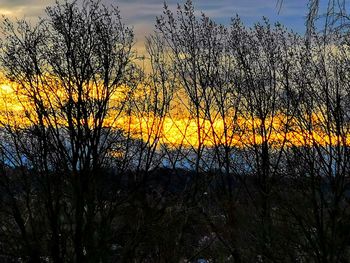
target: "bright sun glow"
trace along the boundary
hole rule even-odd
[[[290,128],[285,131],[286,123],[286,117],[282,114],[278,114],[271,118],[266,120],[265,125],[269,126],[270,131],[267,137],[264,138],[259,131],[262,123],[257,119],[238,117],[234,121],[228,117],[225,122],[219,118],[213,121],[201,119],[197,120],[180,114],[172,114],[161,119],[145,112],[139,112],[135,114],[120,113],[116,119],[112,110],[112,114],[108,115],[104,123],[105,126],[113,127],[121,130],[129,134],[132,138],[141,139],[145,142],[152,143],[156,141],[160,143],[176,147],[181,145],[187,147],[196,147],[200,144],[210,147],[217,145],[226,145],[232,147],[247,147],[261,144],[264,140],[268,140],[269,144],[275,147],[286,146],[299,146],[312,145],[316,143],[322,145],[331,145],[339,143],[350,145],[350,135],[343,137],[337,136],[333,133],[326,133],[322,128],[322,122],[324,121],[321,117],[314,115],[311,119],[314,129],[307,131],[302,129],[295,118],[289,121]],[[0,87],[0,98],[2,102],[1,113],[1,123],[15,125],[29,125],[30,121],[27,118],[29,113],[28,111],[32,106],[26,103],[14,90],[10,84],[2,84]],[[117,104],[126,99],[128,95],[126,87],[120,89],[118,93],[112,97],[112,102]],[[94,120],[92,118],[87,125],[93,125]],[[96,96],[100,96],[96,91],[91,90]],[[65,126],[65,121],[61,121],[60,124]],[[52,92],[47,96],[54,96]],[[200,126],[196,125],[200,122]]]

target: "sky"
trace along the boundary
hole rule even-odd
[[[282,8],[278,8],[278,0],[192,0],[198,13],[203,12],[220,24],[230,24],[230,18],[238,14],[247,25],[252,25],[256,22],[261,20],[263,16],[268,17],[272,23],[278,21],[289,28],[301,33],[305,31],[305,17],[307,13],[307,0],[284,0]],[[101,0],[101,2],[107,5],[112,4],[119,7],[124,22],[128,25],[133,26],[137,42],[143,42],[145,36],[153,31],[156,17],[162,14],[164,0]],[[55,4],[55,0],[0,0],[0,15],[21,18],[25,17],[30,20],[35,20],[38,16],[45,17],[45,7]],[[184,0],[167,0],[168,5],[175,10],[177,3],[183,4]]]

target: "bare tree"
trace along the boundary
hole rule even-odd
[[[133,32],[122,24],[118,9],[108,9],[98,2],[86,0],[81,7],[77,2],[62,2],[46,9],[48,17],[33,26],[24,21],[3,21],[0,60],[5,82],[12,86],[13,93],[5,94],[0,119],[0,211],[0,253],[31,262],[49,261],[56,262],[176,262],[204,257],[224,262],[346,262],[349,255],[349,140],[350,126],[349,50],[342,1],[329,1],[324,31],[316,30],[315,19],[319,17],[320,1],[309,1],[310,9],[307,37],[291,32],[279,24],[271,25],[266,18],[249,29],[237,17],[232,19],[230,27],[218,24],[204,14],[198,15],[190,0],[173,13],[166,4],[163,15],[157,19],[155,32],[146,41],[145,67],[137,66],[133,48]]]
[[[115,96],[122,85],[129,86],[134,69],[131,62],[132,53],[133,33],[122,24],[118,9],[108,9],[93,1],[85,1],[80,8],[76,2],[70,3],[66,2],[47,8],[48,19],[41,21],[33,27],[24,21],[12,22],[5,20],[3,25],[4,39],[2,43],[2,67],[8,79],[12,81],[17,93],[21,96],[27,122],[30,127],[23,127],[24,136],[14,138],[19,141],[16,145],[20,160],[25,159],[37,174],[42,185],[37,186],[44,204],[43,219],[48,222],[48,232],[44,234],[50,237],[52,248],[50,254],[54,262],[61,262],[74,257],[76,262],[89,261],[94,262],[106,256],[105,252],[109,250],[105,234],[108,206],[101,203],[98,186],[101,182],[106,163],[111,147],[110,139],[113,134],[113,125],[106,125],[106,119],[117,119],[123,107],[123,101],[117,105],[111,105],[111,98]],[[15,126],[8,125],[7,130],[12,134],[16,133]],[[5,145],[3,150],[8,152]]]
[[[350,233],[346,230],[348,215],[348,208],[347,195],[349,171],[348,161],[349,153],[348,136],[349,132],[348,119],[349,111],[347,98],[349,94],[346,69],[348,64],[347,46],[343,46],[343,37],[334,34],[328,36],[326,44],[323,36],[315,36],[311,46],[306,48],[307,52],[300,58],[301,72],[305,72],[300,80],[298,88],[302,94],[296,119],[296,133],[300,133],[298,139],[294,140],[295,146],[291,152],[290,163],[295,166],[291,170],[298,175],[297,185],[302,186],[290,195],[295,205],[290,207],[290,211],[300,228],[303,238],[306,242],[301,245],[311,259],[315,262],[338,262],[348,258],[349,249],[347,242]],[[303,205],[298,206],[295,201],[299,198],[303,198]]]

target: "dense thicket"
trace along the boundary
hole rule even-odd
[[[203,258],[211,262],[348,262],[350,257],[350,45],[346,28],[319,33],[311,27],[306,37],[290,31],[279,24],[273,25],[266,19],[251,28],[246,27],[236,16],[228,27],[217,24],[204,14],[198,17],[190,1],[178,8],[175,14],[165,5],[163,15],[157,18],[155,32],[146,41],[147,52],[145,66],[141,67],[133,48],[133,32],[122,24],[118,9],[108,9],[93,1],[85,1],[82,7],[76,2],[59,3],[47,9],[48,18],[33,26],[21,20],[16,23],[4,20],[0,59],[4,80],[12,85],[18,108],[11,108],[7,98],[3,98],[5,106],[1,113],[0,176],[0,260],[16,262],[190,262]]]

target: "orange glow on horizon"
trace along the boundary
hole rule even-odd
[[[163,118],[156,117],[151,113],[140,112],[128,114],[122,111],[114,120],[113,112],[104,119],[104,126],[122,130],[125,134],[129,134],[132,138],[141,139],[145,142],[152,143],[156,141],[160,144],[176,147],[181,145],[187,147],[198,147],[200,144],[209,147],[220,145],[242,148],[262,144],[265,139],[272,147],[311,146],[315,144],[324,145],[350,145],[350,134],[337,136],[333,133],[326,133],[322,128],[323,117],[315,115],[311,116],[311,120],[314,128],[308,131],[302,129],[296,118],[288,120],[288,128],[286,131],[287,117],[282,114],[278,114],[273,117],[264,121],[269,131],[267,135],[263,136],[259,130],[262,124],[260,120],[241,116],[225,120],[218,118],[212,121],[201,119],[198,120],[182,114],[175,114],[171,113]],[[2,84],[0,87],[1,111],[2,113],[0,119],[1,125],[26,126],[31,125],[32,122],[28,119],[28,109],[33,106],[21,101],[21,95],[16,93],[10,84]],[[126,87],[122,88],[110,99],[113,103],[117,104],[124,100],[128,97],[128,92]],[[92,127],[94,120],[90,119],[88,125]],[[57,94],[50,93],[46,96],[57,96]],[[60,125],[65,125],[65,121],[60,121]],[[200,128],[197,124],[199,120]],[[94,91],[97,97],[99,95]]]

